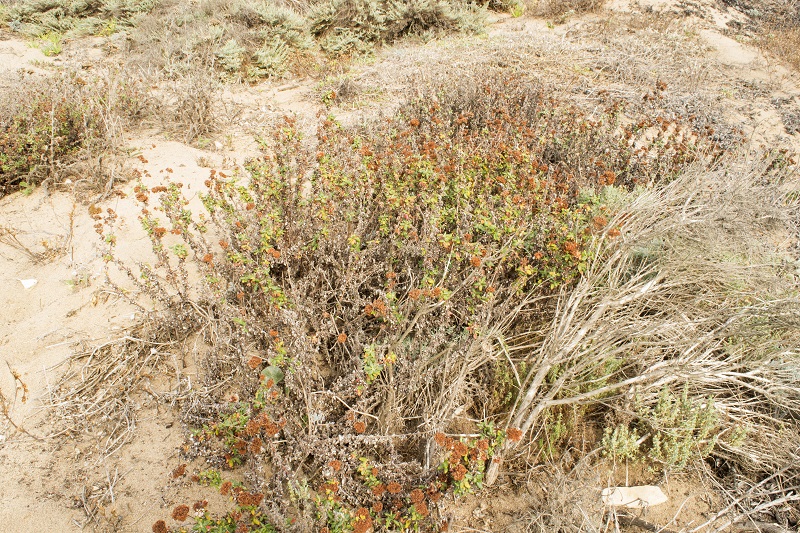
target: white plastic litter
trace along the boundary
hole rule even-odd
[[[19,280],[25,289],[29,289],[36,285],[37,281],[36,279],[21,279]]]
[[[612,487],[603,489],[602,494],[603,503],[608,506],[625,506],[631,508],[637,508],[650,507],[664,503],[669,500],[660,488],[656,486],[633,486],[631,487]]]

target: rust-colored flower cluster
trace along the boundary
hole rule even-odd
[[[176,479],[185,475],[187,464],[182,464],[177,467],[171,472],[171,478]]]
[[[508,429],[506,434],[509,441],[516,442],[520,441],[524,433],[518,428],[512,427]]]
[[[373,522],[369,511],[367,508],[361,507],[356,510],[352,525],[354,533],[368,533],[373,527]]]
[[[285,420],[281,420],[280,422],[274,422],[266,412],[261,412],[258,416],[251,420],[253,423],[269,437],[274,437],[286,424]]]
[[[388,307],[382,299],[379,298],[374,300],[371,304],[367,304],[364,309],[364,313],[369,316],[380,317],[385,317],[388,312]]]
[[[180,505],[175,507],[172,513],[172,518],[177,521],[181,522],[185,521],[188,517],[189,513],[189,509],[188,505]]]
[[[252,439],[249,445],[249,450],[251,454],[256,455],[260,454],[262,450],[263,446],[263,442],[258,436]]]
[[[252,493],[245,491],[241,491],[236,496],[236,500],[239,505],[244,506],[255,507],[260,504],[264,497],[263,493]]]
[[[564,243],[564,249],[566,253],[567,253],[576,259],[581,259],[581,253],[578,245],[575,241],[569,240]]]

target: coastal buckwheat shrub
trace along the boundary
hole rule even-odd
[[[498,345],[504,335],[551,317],[554,297],[578,281],[592,253],[589,244],[596,236],[618,239],[621,231],[609,223],[614,209],[599,200],[601,191],[668,179],[699,153],[701,147],[661,140],[647,153],[633,148],[647,124],[620,124],[621,103],[610,101],[593,116],[553,98],[545,88],[509,76],[484,83],[474,80],[442,86],[424,98],[407,103],[391,119],[356,128],[343,128],[334,117],[321,118],[315,138],[307,139],[292,117],[286,117],[261,141],[263,154],[248,163],[246,179],[211,170],[202,195],[204,213],[189,212],[180,184],[172,184],[151,199],[144,189],[143,225],[148,231],[160,264],[127,271],[139,289],[154,295],[161,305],[197,309],[198,321],[213,320],[216,344],[207,366],[224,372],[239,391],[234,399],[218,398],[223,407],[205,412],[200,401],[187,411],[187,420],[204,421],[194,437],[232,466],[271,463],[270,473],[256,489],[284,507],[297,499],[288,487],[317,487],[314,511],[293,512],[319,527],[407,527],[437,524],[435,501],[448,490],[461,494],[479,488],[492,453],[507,438],[516,442],[524,436],[518,428],[494,429],[489,419],[505,414],[519,389],[498,377]],[[486,421],[479,439],[463,442],[448,435],[464,417]],[[188,282],[190,270],[201,275],[204,288],[200,296]]]

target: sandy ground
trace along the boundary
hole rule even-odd
[[[0,228],[9,229],[0,246],[0,387],[15,426],[0,418],[0,529],[11,532],[44,531],[79,531],[94,524],[107,531],[149,531],[153,521],[165,517],[177,498],[191,499],[193,489],[171,479],[170,472],[179,464],[178,453],[184,434],[175,412],[144,403],[138,409],[134,440],[109,456],[98,453],[103,432],[50,439],[52,414],[44,409],[64,364],[73,353],[123,337],[138,323],[137,308],[104,290],[102,246],[95,233],[89,211],[93,198],[71,194],[69,182],[46,191],[40,188],[28,196],[19,193],[0,199]],[[788,134],[784,118],[800,110],[800,83],[797,76],[763,55],[760,51],[724,34],[725,23],[742,18],[741,13],[704,7],[688,19],[707,51],[705,63],[717,85],[712,88],[726,112],[726,120],[742,126],[755,144],[783,144],[800,150],[800,133]],[[268,123],[277,113],[296,112],[310,122],[322,106],[311,79],[280,85],[265,84],[231,89],[222,97],[243,111],[236,124],[206,150],[184,145],[159,132],[139,132],[127,139],[132,155],[123,166],[141,171],[145,185],[154,186],[168,178],[186,183],[188,192],[199,191],[211,168],[232,173],[258,150],[250,132]],[[333,111],[353,120],[396,98],[385,72],[406,69],[410,77],[420,69],[418,57],[458,55],[464,46],[498,46],[506,41],[560,43],[581,38],[582,28],[603,17],[616,16],[650,7],[669,10],[675,3],[668,0],[650,0],[635,4],[622,0],[613,0],[605,13],[577,17],[551,29],[545,21],[499,17],[486,36],[478,40],[404,45],[381,52],[373,63],[355,66],[350,74],[366,95],[362,103],[343,105]],[[664,487],[671,501],[649,515],[653,520],[677,528],[715,511],[713,494],[696,479],[674,478]],[[125,195],[113,195],[96,205],[120,214],[119,253],[124,258],[147,258],[150,244],[140,228],[130,182],[117,187]],[[475,500],[455,521],[490,531],[516,530],[517,504],[498,497],[496,507]],[[19,40],[0,40],[0,77],[11,76],[18,68],[43,72],[57,62]],[[92,41],[71,56],[67,50],[64,61],[88,61],[105,53],[101,41]],[[614,79],[597,77],[593,80],[613,85]]]

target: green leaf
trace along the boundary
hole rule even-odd
[[[284,378],[284,373],[279,367],[275,366],[268,366],[261,371],[261,375],[264,376],[264,380],[272,380],[276,384],[282,382]]]

